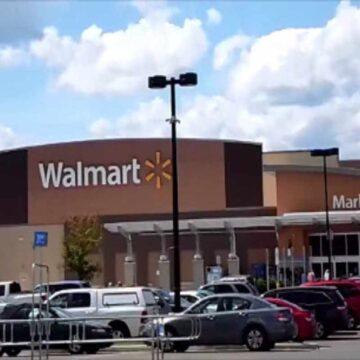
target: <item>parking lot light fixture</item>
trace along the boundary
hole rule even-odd
[[[336,156],[340,153],[338,148],[329,148],[327,149],[315,149],[310,152],[312,157],[323,157],[323,168],[324,188],[325,204],[326,226],[326,235],[328,243],[328,258],[329,278],[332,279],[333,277],[332,250],[332,233],[330,227],[329,213],[328,194],[328,190],[327,167],[327,157]]]
[[[148,78],[148,87],[151,89],[162,89],[169,85],[170,87],[171,119],[170,117],[169,121],[171,125],[171,135],[172,157],[172,185],[173,225],[173,241],[174,259],[173,263],[174,283],[174,292],[175,312],[181,312],[180,291],[181,291],[180,270],[179,232],[179,216],[178,193],[178,180],[177,157],[177,142],[176,125],[178,121],[176,117],[176,96],[175,89],[176,85],[189,87],[197,85],[198,79],[197,74],[192,72],[180,74],[179,78],[172,77],[168,78],[162,75],[156,75]]]

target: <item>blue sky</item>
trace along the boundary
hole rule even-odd
[[[352,134],[360,127],[360,114],[357,109],[360,96],[357,92],[360,76],[354,63],[360,42],[360,17],[359,2],[353,1],[340,6],[337,0],[303,1],[299,0],[265,1],[190,1],[78,1],[60,2],[32,1],[0,2],[0,148],[92,138],[120,137],[169,136],[169,130],[164,122],[168,112],[168,93],[149,91],[140,80],[155,73],[175,74],[180,71],[191,70],[199,73],[199,84],[196,88],[179,90],[180,135],[192,137],[220,137],[264,142],[265,149],[286,149],[321,145],[341,146],[345,157],[360,157],[360,144]],[[87,30],[87,40],[81,40],[81,35]],[[329,127],[325,133],[319,123]],[[45,31],[50,27],[51,35]]]

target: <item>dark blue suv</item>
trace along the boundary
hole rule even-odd
[[[314,313],[316,320],[316,331],[315,338],[319,339],[323,339],[325,338],[334,331],[347,329],[347,323],[348,311],[346,302],[336,287],[327,287],[291,287],[278,289],[269,291],[263,294],[262,297],[272,297],[284,299]]]

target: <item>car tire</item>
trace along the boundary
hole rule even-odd
[[[79,355],[83,353],[84,352],[84,348],[82,344],[73,343],[68,345],[68,352],[73,355]],[[72,338],[72,340],[79,340],[77,339],[79,338],[74,335]]]
[[[323,323],[323,322],[317,320],[316,323],[316,327],[314,339],[318,339],[316,340],[322,339],[326,339],[328,334],[327,333],[326,329]]]
[[[173,352],[182,353],[186,352],[187,348],[188,350],[189,345],[179,342],[173,342],[169,341],[165,343],[164,342],[163,350],[164,352],[169,353]],[[174,329],[168,328],[164,330],[167,338],[176,337],[177,335]]]
[[[130,337],[130,333],[127,327],[124,323],[119,322],[115,322],[110,325],[112,329],[113,337],[115,339],[129,338]]]
[[[357,328],[357,323],[355,317],[352,313],[350,313],[348,314],[347,323],[347,328],[350,330],[356,330]]]
[[[265,331],[262,327],[256,326],[252,326],[247,329],[246,330],[244,334],[244,343],[249,350],[252,351],[267,351],[271,349],[271,344],[267,339],[267,335]]]
[[[21,349],[15,347],[11,347],[9,348],[5,348],[3,352],[9,357],[16,357],[20,354],[21,350]]]

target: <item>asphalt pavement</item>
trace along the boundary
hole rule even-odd
[[[306,342],[302,344],[293,343],[279,344],[271,352],[249,352],[245,347],[192,347],[186,353],[180,354],[165,354],[164,360],[258,360],[341,360],[345,359],[350,360],[359,360],[360,356],[360,331],[356,332],[344,332],[332,337],[327,340],[316,342]],[[72,360],[144,360],[151,359],[151,355],[150,351],[144,351],[144,347],[138,347],[131,350],[115,348],[100,352],[96,355],[92,355],[70,356]],[[51,353],[50,359],[55,360],[59,360],[70,357],[67,353]],[[19,359],[29,358],[29,352],[24,352],[19,355]]]

